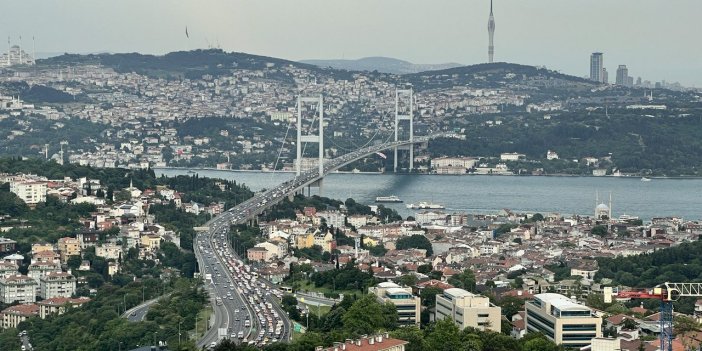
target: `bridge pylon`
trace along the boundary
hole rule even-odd
[[[297,136],[296,147],[297,151],[295,164],[296,176],[300,175],[302,171],[303,148],[302,144],[306,142],[314,143],[318,143],[318,160],[317,164],[320,178],[324,175],[324,152],[323,129],[323,120],[324,116],[323,105],[323,97],[321,94],[316,97],[304,97],[298,96],[297,107]],[[302,134],[302,121],[303,117],[302,110],[304,104],[309,104],[316,105],[317,113],[311,120],[311,127],[318,119],[318,134]],[[322,192],[322,178],[314,185],[319,186],[320,196]]]
[[[398,166],[398,149],[405,150],[409,150],[409,171],[411,172],[414,168],[413,162],[414,160],[414,143],[410,143],[414,141],[413,116],[413,90],[411,89],[396,89],[395,110],[394,137],[395,142],[399,141],[399,126],[402,121],[409,121],[409,137],[410,145],[399,147],[394,147],[394,166],[393,170],[396,174]],[[400,104],[402,101],[404,105],[404,109],[400,112]]]

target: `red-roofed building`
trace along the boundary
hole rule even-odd
[[[2,316],[2,325],[3,329],[16,328],[18,324],[26,320],[31,317],[35,316],[39,316],[39,306],[35,304],[27,304],[23,305],[17,305],[9,307],[4,310],[0,313]]]
[[[88,302],[92,300],[87,297],[72,298],[62,297],[56,297],[54,298],[50,298],[39,302],[36,304],[40,307],[39,314],[40,318],[44,319],[49,315],[55,313],[61,314],[65,312],[67,306],[74,307],[79,307]]]
[[[348,339],[344,342],[335,342],[332,347],[325,348],[321,346],[316,346],[315,351],[404,351],[408,342],[403,340],[390,338],[387,332],[385,334],[366,337],[362,337],[358,339]]]

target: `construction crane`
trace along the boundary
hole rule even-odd
[[[625,290],[613,293],[611,287],[605,288],[605,303],[611,303],[612,296],[622,299],[656,299],[661,301],[659,324],[661,332],[660,335],[660,350],[665,351],[672,351],[672,343],[674,338],[673,331],[673,302],[677,301],[680,297],[702,297],[702,283],[674,283],[666,282],[651,289],[635,290]]]

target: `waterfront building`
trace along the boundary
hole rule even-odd
[[[452,319],[458,326],[462,330],[467,327],[477,328],[483,330],[490,330],[498,333],[501,332],[501,308],[491,304],[488,297],[480,296],[459,288],[445,289],[442,295],[436,295],[436,313],[435,317],[437,320],[448,318]]]

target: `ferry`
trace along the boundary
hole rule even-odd
[[[392,196],[382,196],[376,197],[375,202],[382,203],[399,203],[403,202],[400,198],[394,195],[390,195]]]
[[[434,202],[420,202],[417,204],[408,204],[405,206],[409,209],[443,209],[446,208],[442,205],[433,203]]]

